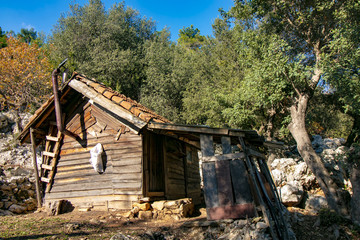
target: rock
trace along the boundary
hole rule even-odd
[[[145,211],[146,211],[150,209],[151,207],[150,203],[133,203],[132,206],[133,208],[137,207],[140,209],[138,210]]]
[[[152,211],[140,211],[138,214],[138,218],[141,219],[145,220],[152,219],[153,216]]]
[[[25,203],[27,207],[27,211],[31,211],[35,209],[36,209],[37,205],[37,200],[33,198],[28,198],[30,199],[27,199],[23,202]]]
[[[27,209],[27,208],[16,204],[12,204],[9,208],[9,212],[10,211],[14,213],[21,214],[19,213],[24,213]]]
[[[117,234],[111,237],[110,240],[131,240],[134,239],[129,236],[127,236],[121,233],[117,233]]]
[[[0,216],[11,216],[15,214],[11,212],[12,211],[6,210],[1,210],[0,208]]]
[[[318,212],[323,208],[328,208],[328,206],[326,198],[324,196],[316,195],[310,195],[306,202],[305,207],[305,209],[315,211],[313,212]]]
[[[263,222],[258,222],[256,225],[256,229],[261,229],[259,230],[265,229],[269,226],[265,223]]]
[[[283,171],[280,170],[275,168],[276,169],[272,170],[272,174],[274,182],[276,186],[280,186],[286,179],[284,174]]]
[[[74,231],[75,230],[80,229],[80,224],[78,223],[68,223],[64,225],[64,228],[65,232],[70,233]]]
[[[193,203],[191,202],[189,203],[185,203],[180,206],[180,209],[179,207],[180,212],[179,212],[181,217],[188,217],[192,215],[193,215],[194,211],[195,211],[195,207]]]
[[[65,200],[59,200],[57,201],[47,202],[45,206],[45,210],[48,214],[49,215],[53,215],[51,216],[57,215],[68,212],[71,212],[74,208],[74,207],[69,201]],[[80,208],[79,210],[80,212],[82,208]],[[89,207],[86,209],[90,208],[92,207]]]
[[[165,205],[165,202],[167,201],[156,201],[152,203],[151,206],[153,209],[160,211],[164,209]]]
[[[285,186],[281,187],[279,193],[280,191],[281,198],[284,205],[288,207],[295,206],[299,204],[303,197],[304,191],[302,185],[297,181],[291,181],[293,182],[288,182]]]

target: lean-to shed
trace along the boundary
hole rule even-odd
[[[42,148],[42,162],[39,170],[45,203],[62,199],[68,200],[75,205],[90,205],[98,209],[130,209],[132,203],[146,197],[153,199],[177,199],[187,197],[192,198],[194,203],[199,203],[201,194],[198,152],[197,147],[186,139],[181,139],[174,134],[161,133],[149,128],[149,124],[156,123],[171,124],[170,121],[160,116],[136,102],[85,76],[75,73],[64,85],[59,92],[62,115],[63,133],[58,131],[53,96],[36,111],[18,138],[22,143],[31,141],[31,131],[33,135],[33,144]],[[102,159],[105,171],[101,174],[96,172],[90,162],[90,150],[100,142],[103,150]]]

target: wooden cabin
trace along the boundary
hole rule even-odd
[[[34,133],[34,145],[40,147],[42,151],[42,162],[39,171],[45,203],[63,199],[70,201],[74,206],[90,205],[96,209],[130,209],[132,203],[144,198],[155,199],[176,199],[188,197],[193,199],[194,204],[200,203],[201,197],[198,148],[185,139],[180,139],[174,134],[161,133],[148,127],[152,123],[162,123],[171,124],[170,121],[160,116],[136,102],[93,80],[89,79],[82,75],[75,73],[67,83],[60,90],[60,102],[64,127],[69,134],[63,134],[57,130],[54,106],[54,97],[52,97],[37,110],[18,138],[22,143],[31,141],[30,130]],[[90,150],[98,143],[102,144],[103,151],[102,158],[105,170],[102,174],[96,172],[90,162]]]
[[[133,203],[142,199],[153,200],[171,200],[188,197],[197,205],[201,202],[201,185],[198,153],[201,149],[204,195],[209,219],[240,218],[256,216],[261,211],[270,227],[273,237],[279,232],[283,240],[281,229],[286,229],[281,210],[281,204],[263,154],[257,149],[264,146],[264,140],[254,131],[245,131],[237,129],[215,128],[174,124],[127,97],[105,86],[78,73],[74,73],[70,80],[64,84],[59,92],[59,97],[52,97],[37,110],[18,138],[22,143],[31,142],[34,150],[38,146],[42,152],[42,160],[39,171],[42,184],[42,197],[45,204],[60,200],[67,200],[76,206],[89,206],[96,210],[123,209],[130,209]],[[101,158],[104,168],[102,174],[95,170],[90,162],[90,152],[99,142],[103,151]],[[55,110],[61,108],[62,114]]]

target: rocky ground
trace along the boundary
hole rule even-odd
[[[204,206],[197,206],[195,214],[183,214],[171,215],[156,219],[146,217],[146,214],[139,214],[140,210],[135,207],[131,212],[82,212],[77,209],[71,212],[50,217],[46,212],[36,211],[35,191],[32,164],[32,159],[30,146],[19,146],[15,140],[17,130],[13,113],[0,114],[0,239],[164,239],[271,239],[269,232],[261,218],[238,220],[206,221],[206,211]],[[323,194],[319,188],[315,178],[297,153],[296,147],[288,147],[277,154],[279,158],[273,158],[269,163],[275,183],[284,204],[287,208],[286,218],[294,233],[293,238],[302,239],[360,239],[360,228],[352,224],[348,218],[342,217],[330,211],[326,210],[327,204]],[[348,180],[347,167],[342,160],[349,149],[343,146],[344,140],[340,139],[321,138],[321,136],[313,136],[313,145],[317,153],[321,156],[336,182],[344,186],[351,195],[351,184]],[[22,116],[25,122],[29,116]]]

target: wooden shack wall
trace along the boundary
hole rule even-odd
[[[199,161],[196,148],[176,139],[169,137],[165,137],[164,144],[164,155],[165,175],[166,191],[165,189],[167,199],[176,199],[181,198],[188,197],[192,198],[195,204],[199,204],[201,201],[200,174],[199,169]]]
[[[46,201],[50,201],[60,199],[67,199],[75,205],[90,205],[99,210],[116,209],[130,209],[132,201],[137,201],[142,195],[142,140],[141,136],[134,134],[117,120],[113,118],[103,111],[95,106],[85,101],[77,107],[67,120],[66,129],[77,134],[81,137],[82,141],[79,142],[68,136],[65,136],[62,144],[53,186],[50,193],[46,194]],[[100,174],[95,171],[90,163],[90,151],[97,143],[101,143],[104,150],[103,158],[106,163],[106,168],[104,173]]]

